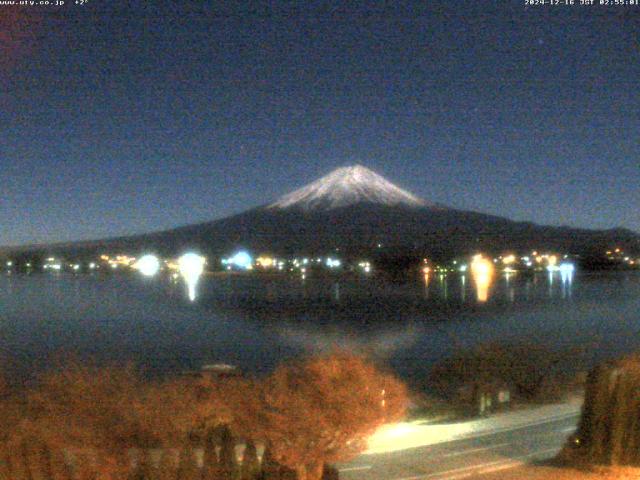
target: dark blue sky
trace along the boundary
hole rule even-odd
[[[367,7],[345,7],[343,2],[266,2],[243,8],[247,2],[130,2],[92,0],[84,7],[0,9],[0,186],[0,245],[85,239],[143,232],[213,219],[265,203],[342,165],[359,162],[427,200],[534,222],[597,228],[624,226],[640,232],[640,7],[523,7],[524,2],[370,2]]]

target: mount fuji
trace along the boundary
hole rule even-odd
[[[153,251],[170,257],[188,249],[196,249],[211,257],[227,255],[242,247],[253,252],[290,255],[339,253],[346,256],[386,255],[428,255],[435,259],[481,251],[490,252],[544,250],[555,250],[582,255],[599,254],[615,245],[631,252],[640,252],[640,235],[627,229],[594,230],[539,225],[477,212],[460,210],[428,202],[404,190],[362,165],[339,168],[310,184],[283,196],[272,203],[218,220],[149,234],[96,241],[21,248],[32,252],[94,255],[102,251],[137,253]]]
[[[306,211],[317,209],[333,209],[349,206],[360,203],[370,203],[389,206],[425,207],[429,205],[425,201],[398,187],[374,172],[360,165],[337,169],[316,181],[289,194],[285,195],[268,207],[273,208],[299,208]]]

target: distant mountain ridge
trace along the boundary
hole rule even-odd
[[[578,254],[601,253],[616,246],[640,253],[640,235],[627,229],[595,230],[537,225],[530,222],[519,222],[493,215],[451,208],[428,202],[404,190],[363,166],[357,165],[338,169],[316,181],[281,197],[273,203],[214,221],[141,235],[75,243],[17,248],[11,250],[94,255],[103,252],[124,252],[132,254],[153,251],[170,257],[188,249],[196,249],[209,256],[227,255],[241,247],[257,253],[290,254],[319,254],[339,252],[343,255],[359,256],[383,252],[400,255],[409,253],[443,258],[480,251],[499,252],[510,250],[521,252],[546,249]]]

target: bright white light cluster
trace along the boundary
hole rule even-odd
[[[194,253],[187,253],[178,258],[178,267],[180,271],[181,275],[187,279],[192,278],[197,278],[201,276],[204,270],[205,261],[204,257]]]
[[[142,275],[150,277],[155,276],[159,272],[160,268],[160,262],[157,256],[150,254],[148,254],[141,257],[133,266],[133,268],[137,269]]]
[[[234,266],[241,269],[248,270],[252,269],[253,265],[253,258],[248,252],[244,251],[239,251],[229,258],[222,260],[222,263],[229,269]]]
[[[363,261],[358,264],[358,266],[366,273],[370,273],[371,271],[371,266],[370,262],[366,261]]]
[[[337,268],[341,266],[341,261],[338,259],[336,259],[329,257],[326,259],[326,263],[327,267],[332,268]]]
[[[189,252],[183,255],[178,259],[178,268],[187,285],[189,298],[193,302],[196,297],[196,288],[200,277],[204,271],[204,266],[206,262],[205,258],[197,254]]]
[[[575,266],[573,264],[569,263],[562,263],[559,268],[561,273],[565,273],[570,274],[574,272],[575,268]]]
[[[548,265],[546,268],[548,272],[560,272],[564,274],[571,274],[575,271],[575,266],[571,263],[566,263],[566,262],[559,265]]]
[[[48,257],[43,267],[43,270],[47,270],[60,271],[62,270],[62,264],[54,257]]]

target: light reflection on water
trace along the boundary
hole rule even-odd
[[[474,289],[476,302],[480,304],[489,301],[493,290],[497,281],[503,281],[504,285],[499,293],[504,293],[507,300],[512,303],[516,301],[516,290],[528,298],[532,285],[536,285],[538,276],[546,275],[548,286],[548,296],[553,298],[557,292],[555,285],[559,276],[561,284],[560,294],[562,298],[571,297],[574,273],[563,271],[534,274],[511,272],[504,272],[495,276],[493,270],[481,269],[472,271],[472,285]],[[429,299],[432,294],[440,295],[445,300],[449,300],[449,286],[451,282],[459,281],[460,286],[456,296],[451,300],[466,303],[468,290],[465,274],[438,275],[438,288],[434,289],[430,285],[430,277],[427,272],[423,277],[424,291],[424,298]],[[517,282],[523,278],[524,282]]]
[[[480,255],[476,255],[471,264],[472,277],[476,286],[476,297],[479,302],[483,303],[487,301],[489,297],[489,291],[493,283],[494,271],[494,267],[491,261],[485,258]]]
[[[0,276],[0,367],[4,361],[26,368],[48,363],[49,356],[60,350],[75,350],[79,355],[96,357],[99,361],[132,359],[159,371],[192,368],[214,361],[227,361],[252,371],[270,370],[278,362],[296,354],[339,346],[357,349],[383,356],[401,373],[409,377],[421,375],[436,360],[459,349],[494,340],[548,342],[561,349],[572,344],[591,345],[594,357],[640,347],[640,276],[635,274],[567,275],[545,273],[533,275],[513,274],[507,278],[497,272],[479,293],[479,282],[471,276],[452,274],[431,280],[428,275],[401,285],[372,278],[328,279],[260,277],[237,275],[200,277],[198,296],[190,303],[183,281],[173,282],[165,277],[151,279],[125,276],[18,275]]]
[[[197,286],[204,271],[204,267],[206,262],[205,258],[195,253],[187,253],[178,258],[178,267],[181,275],[187,287],[188,299],[193,302],[197,297]]]

